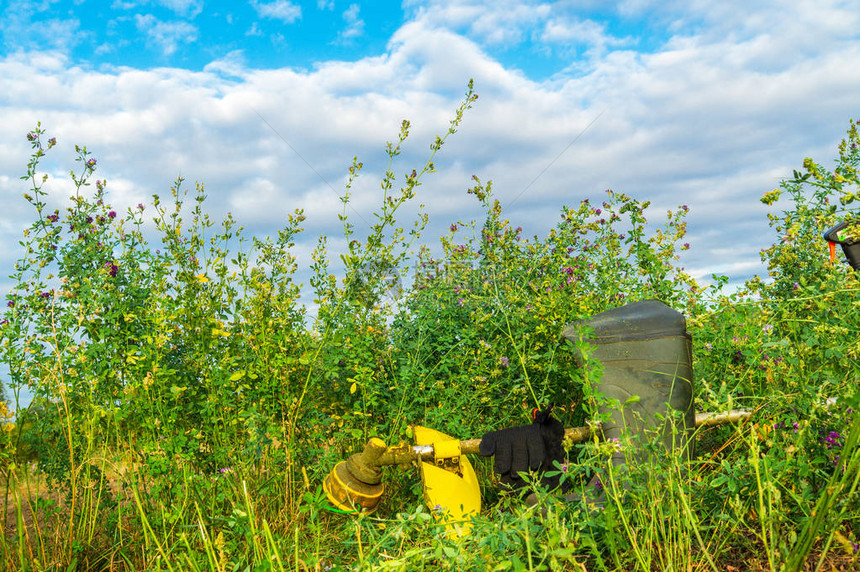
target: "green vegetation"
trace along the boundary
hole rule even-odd
[[[453,221],[437,256],[421,242],[426,216],[402,224],[397,217],[435,167],[433,160],[477,97],[470,87],[445,136],[436,139],[426,164],[400,180],[394,167],[410,125],[404,121],[397,142],[386,147],[390,162],[371,229],[353,225],[348,183],[341,218],[348,247],[338,277],[322,236],[311,269],[316,312],[311,318],[300,303],[292,250],[305,216],[296,211],[274,238],[247,238],[231,217],[217,224],[204,212],[204,187],[189,193],[179,179],[168,197],[117,214],[108,203],[107,181],[96,180],[96,159],[79,147],[69,208],[50,211],[39,163],[55,144],[39,127],[27,135],[34,151],[25,176],[35,221],[25,233],[0,329],[0,350],[15,402],[25,387],[34,401],[6,415],[0,450],[5,519],[0,537],[1,565],[10,570],[642,570],[809,569],[857,565],[860,464],[857,380],[860,372],[860,285],[857,274],[829,260],[821,232],[837,221],[856,216],[860,138],[853,122],[832,172],[811,161],[762,200],[773,205],[786,194],[784,212],[770,216],[779,239],[761,254],[771,279],[751,279],[742,292],[725,293],[723,276],[704,289],[676,265],[684,245],[686,205],[669,212],[661,226],[646,220],[649,204],[610,190],[602,205],[564,206],[557,226],[544,237],[527,238],[505,217],[488,181],[468,190],[486,210],[483,222]],[[655,297],[686,314],[693,340],[698,409],[709,412],[743,407],[755,412],[749,422],[698,430],[695,460],[688,467],[669,457],[631,468],[630,487],[620,488],[612,471],[604,484],[608,501],[603,511],[538,490],[544,505],[534,509],[494,485],[490,462],[475,458],[485,505],[468,537],[452,540],[422,504],[419,472],[386,468],[387,492],[377,513],[347,516],[330,511],[320,485],[331,468],[375,435],[392,444],[407,438],[409,424],[422,424],[464,439],[528,421],[533,406],[553,401],[565,426],[582,425],[593,416],[592,369],[578,367],[574,350],[560,335],[564,325],[627,302]],[[608,444],[596,441],[569,447],[569,461],[558,468],[566,484],[582,489],[594,470],[607,470]],[[350,169],[350,185],[362,168],[357,159]]]

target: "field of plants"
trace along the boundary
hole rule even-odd
[[[40,125],[25,136],[34,150],[21,182],[34,219],[22,238],[0,327],[0,358],[7,367],[5,420],[0,431],[0,483],[3,499],[0,570],[320,571],[325,570],[730,570],[847,570],[858,569],[860,440],[860,279],[845,263],[831,261],[821,233],[841,220],[858,219],[860,121],[852,121],[831,168],[807,158],[793,175],[761,198],[770,206],[774,243],[760,254],[770,274],[728,292],[726,277],[714,276],[713,286],[702,287],[678,265],[685,244],[687,206],[654,215],[647,202],[608,190],[604,202],[561,206],[556,226],[544,237],[527,237],[503,212],[490,183],[476,179],[468,191],[487,213],[482,221],[452,221],[448,233],[427,243],[425,216],[401,221],[406,204],[420,201],[420,184],[434,172],[434,159],[476,98],[470,86],[446,133],[434,141],[424,166],[397,164],[410,125],[404,121],[398,139],[386,147],[390,160],[370,229],[352,219],[348,183],[341,218],[348,250],[337,257],[320,236],[310,270],[314,312],[301,305],[294,244],[303,229],[304,213],[295,211],[275,237],[247,237],[233,218],[214,222],[206,212],[203,185],[191,190],[179,179],[168,195],[119,213],[110,206],[109,182],[98,179],[97,159],[81,146],[71,175],[75,190],[63,209],[49,209],[51,183],[39,165],[57,143]],[[376,435],[391,445],[408,438],[411,424],[425,425],[463,439],[529,422],[532,408],[551,402],[565,427],[583,426],[596,415],[598,368],[577,361],[575,348],[560,335],[565,325],[632,301],[657,299],[684,313],[692,338],[697,411],[749,410],[749,420],[696,430],[693,461],[658,455],[646,463],[629,462],[628,488],[607,487],[604,508],[570,501],[534,482],[542,505],[533,508],[497,484],[490,459],[474,457],[484,503],[467,537],[451,538],[424,503],[417,469],[385,468],[386,491],[377,512],[350,516],[332,509],[321,488],[328,471]],[[610,444],[597,439],[569,446],[566,461],[556,467],[566,486],[584,490],[595,471],[611,475]],[[349,169],[352,182],[363,167],[357,159]],[[28,405],[16,404],[26,392],[34,397]]]

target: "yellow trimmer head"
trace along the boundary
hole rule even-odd
[[[328,498],[337,509],[350,512],[372,511],[377,507],[384,489],[381,480],[381,466],[417,463],[420,469],[426,505],[441,522],[445,523],[453,534],[460,535],[468,533],[468,522],[471,515],[479,513],[481,503],[479,486],[474,469],[464,453],[477,451],[477,446],[464,450],[461,445],[465,443],[445,434],[425,427],[415,426],[413,430],[415,444],[411,446],[404,443],[389,448],[378,438],[371,439],[362,452],[352,455],[347,461],[338,463],[325,480],[323,487]]]
[[[381,466],[378,462],[380,455],[388,449],[382,440],[377,438],[372,438],[367,444],[363,452],[352,455],[348,460],[338,463],[324,481],[323,488],[330,502],[340,510],[351,512],[372,511],[377,507],[385,487],[381,484]]]

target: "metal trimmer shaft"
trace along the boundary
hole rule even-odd
[[[408,464],[415,460],[432,461],[437,454],[433,445],[410,445],[403,443],[402,444],[386,448],[375,461],[377,466]],[[696,418],[696,427],[713,426],[731,423],[738,423],[749,418],[753,414],[745,410],[733,410],[723,413],[697,413]],[[569,428],[565,429],[565,439],[576,444],[588,440],[592,435],[592,428],[588,426]],[[461,454],[479,454],[481,439],[459,440],[459,450]]]

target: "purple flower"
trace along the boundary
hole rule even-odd
[[[90,158],[86,163],[86,167],[90,169],[94,169],[98,161],[94,158]]]
[[[841,446],[840,440],[841,436],[838,432],[834,431],[830,431],[822,440],[825,445],[827,449],[832,449],[833,447],[837,447]]]
[[[7,307],[11,308],[15,306],[15,302],[11,300],[7,302]]]
[[[52,223],[56,223],[59,219],[59,218],[56,214],[52,214],[47,217],[48,218],[46,219]]]
[[[145,208],[143,204],[141,203],[140,203],[137,205],[137,209],[141,212],[143,212]]]
[[[502,356],[499,360],[499,364],[503,367],[508,367],[510,363],[508,358],[506,356]]]
[[[600,478],[598,476],[594,481],[593,486],[595,491],[598,495],[601,491],[603,491],[604,487]]]
[[[793,432],[797,434],[799,426],[798,422],[794,421],[792,425],[793,429]]]
[[[106,263],[104,267],[108,272],[111,277],[115,277],[117,273],[118,269],[117,265],[113,263]]]
[[[37,136],[35,132],[28,132],[27,135],[27,139],[32,142],[36,140],[37,138]]]
[[[48,140],[48,144],[49,148],[50,148],[56,145],[57,142],[56,137],[53,137]]]
[[[450,231],[453,232],[457,231],[458,228],[456,224],[451,224],[450,227]]]
[[[93,222],[93,218],[91,217],[87,217],[86,222],[87,224],[91,224]]]

